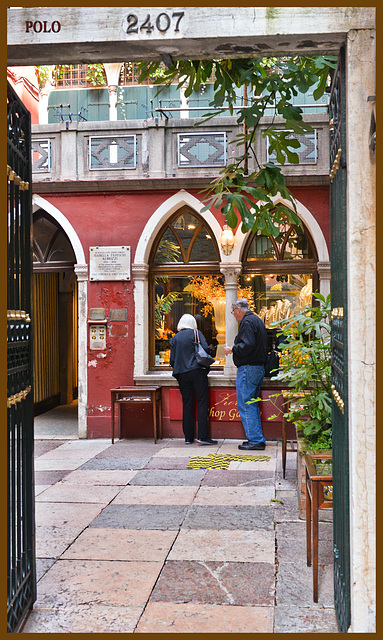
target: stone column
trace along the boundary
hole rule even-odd
[[[147,313],[148,295],[148,280],[149,266],[144,263],[140,264],[136,263],[132,265],[132,275],[134,282],[135,325],[134,348],[134,376],[140,376],[146,374],[149,368],[148,350],[149,338],[149,331],[148,322],[144,315]]]
[[[109,121],[117,121],[117,92],[119,76],[122,64],[123,63],[105,63],[104,66],[107,78],[108,87],[109,95]]]
[[[52,89],[51,76],[50,78],[40,90],[39,93],[39,124],[48,124],[48,100],[49,94]]]
[[[148,149],[150,149],[150,153],[148,159],[148,177],[165,178],[165,121],[156,117],[147,119],[148,141]]]
[[[319,291],[325,298],[330,293],[331,287],[331,263],[326,261],[327,262],[318,262],[317,266],[319,277]]]
[[[238,330],[238,325],[234,317],[231,312],[233,304],[237,298],[238,280],[238,276],[241,272],[242,268],[242,263],[233,263],[229,264],[225,263],[220,263],[220,272],[224,275],[225,281],[226,305],[226,314],[225,318],[226,324],[226,345],[232,346]],[[231,353],[226,359],[224,370],[224,375],[234,375],[237,369],[233,363],[233,361]]]
[[[185,95],[185,85],[184,85],[180,87],[180,107],[183,108],[187,108],[188,106],[188,99]],[[181,111],[180,114],[180,118],[189,118],[189,111]]]
[[[78,286],[78,438],[87,438],[87,390],[88,386],[87,357],[87,319],[88,315],[87,300],[88,264],[75,264],[74,269],[77,278]]]
[[[109,99],[109,120],[112,121],[117,121],[117,89],[117,85],[108,85]]]
[[[375,351],[376,341],[376,193],[375,154],[369,147],[372,102],[369,98],[375,96],[375,29],[350,30],[347,35],[346,66],[347,140],[347,222],[348,306],[348,386],[349,412],[349,448],[351,568],[351,633],[372,633],[376,631],[375,591],[376,545],[375,517],[376,513],[375,483],[376,458],[376,356]]]
[[[73,277],[73,273],[69,279],[67,274],[59,273],[59,292],[58,296],[59,316],[59,369],[60,391],[60,404],[69,404],[73,402],[73,351],[72,347],[73,343]]]

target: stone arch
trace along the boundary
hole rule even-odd
[[[74,267],[74,271],[77,278],[78,292],[78,315],[77,319],[78,323],[78,434],[79,438],[87,438],[87,417],[86,413],[87,401],[87,294],[88,266],[85,259],[85,254],[80,240],[74,228],[61,211],[47,200],[38,195],[33,195],[32,200],[32,212],[41,209],[50,214],[66,233],[74,251],[76,259],[76,263]]]
[[[329,261],[329,252],[325,238],[320,226],[311,212],[300,202],[296,199],[296,207],[299,218],[303,221],[311,235],[312,238],[315,245],[318,257],[318,263]],[[241,253],[237,256],[240,261],[243,257],[242,253],[245,245],[245,241],[251,232],[243,233],[239,226],[236,233],[237,243],[236,245]],[[291,209],[291,204],[279,195],[278,195],[271,198],[275,204],[283,204]]]
[[[71,244],[76,257],[76,264],[82,265],[86,264],[85,256],[83,248],[79,238],[75,230],[71,224],[61,211],[47,200],[38,195],[33,195],[32,200],[32,208],[33,214],[36,210],[40,209],[44,210],[52,216],[62,228],[65,232]]]
[[[199,214],[204,205],[199,199],[182,189],[178,192],[167,199],[158,207],[147,222],[138,242],[135,254],[134,265],[148,265],[149,257],[153,242],[164,223],[179,209],[184,205],[188,205]],[[218,240],[222,230],[220,224],[211,212],[207,210],[202,215],[207,224]],[[220,251],[220,256],[222,260],[226,257]]]

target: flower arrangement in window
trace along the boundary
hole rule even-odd
[[[194,276],[191,279],[188,289],[195,298],[205,303],[200,312],[206,317],[211,313],[214,313],[213,300],[218,299],[223,302],[226,300],[225,290],[224,286],[219,280],[219,276]],[[246,298],[248,301],[250,309],[255,311],[254,300],[254,293],[251,287],[241,288],[243,287],[238,287],[238,298]]]

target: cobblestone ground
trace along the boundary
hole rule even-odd
[[[21,632],[30,633],[285,633],[338,632],[333,602],[332,567],[332,522],[321,522],[319,529],[319,603],[312,601],[312,569],[306,566],[306,539],[305,522],[299,519],[296,485],[296,454],[289,453],[285,480],[281,479],[281,443],[269,442],[257,461],[246,451],[243,459],[237,459],[239,440],[222,440],[217,446],[185,445],[181,439],[164,439],[155,444],[148,439],[121,440],[112,445],[109,440],[77,440],[70,430],[47,428],[46,416],[43,423],[36,420],[35,466],[36,484],[37,600]],[[201,458],[210,458],[210,468],[191,468],[190,463]],[[225,468],[212,468],[219,458],[209,454],[226,455]]]

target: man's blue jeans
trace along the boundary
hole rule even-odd
[[[238,410],[240,415],[247,439],[252,444],[265,443],[265,439],[263,435],[259,407],[259,403],[245,404],[248,400],[259,397],[261,386],[265,373],[265,369],[263,365],[244,365],[237,368],[236,386]]]

